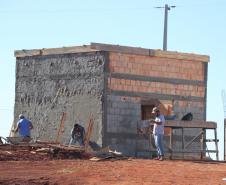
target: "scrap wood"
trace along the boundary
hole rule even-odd
[[[44,141],[38,140],[34,143],[46,145],[45,144],[47,145],[50,144],[61,144],[58,142]]]
[[[99,157],[93,157],[88,160],[95,161],[100,161],[109,160],[113,161],[120,160],[128,160],[129,158],[125,156],[120,156],[122,157],[116,156],[118,157],[114,156],[107,156],[103,158]]]
[[[74,146],[70,147],[68,145],[52,144],[41,144],[33,143],[35,144],[25,145],[8,145],[10,144],[4,145],[0,145],[0,161],[11,160],[17,161],[26,160],[42,160],[63,159],[75,159],[80,158],[84,159],[91,158],[89,157],[91,156],[87,157],[85,152],[84,147],[78,147]]]
[[[60,123],[56,138],[56,143],[59,143],[59,141],[62,135],[64,126],[64,122],[66,118],[66,114],[64,111],[62,114]]]
[[[14,145],[19,144],[29,144],[29,142],[33,139],[29,137],[22,137],[18,136],[20,137],[8,137],[6,138],[8,143],[12,144],[16,144]]]
[[[81,151],[79,152],[85,151],[84,148],[85,147],[80,147],[72,146],[57,144],[59,145],[55,144],[49,144],[47,145],[53,148],[67,151],[79,151],[77,152]]]
[[[87,131],[85,135],[84,142],[85,147],[85,151],[87,151],[89,144],[90,138],[93,130],[94,120],[93,121],[93,116],[92,113],[89,117],[89,121]]]
[[[50,148],[40,148],[35,150],[37,152],[49,152],[50,150]]]
[[[122,155],[122,153],[120,152],[110,150],[109,147],[105,147],[107,148],[104,148],[101,150],[94,153],[94,157],[90,158],[91,161],[96,161],[111,160],[111,161],[114,160],[124,160],[129,158],[127,157]]]
[[[11,156],[12,152],[7,151],[2,151],[6,153],[6,154],[10,154]]]

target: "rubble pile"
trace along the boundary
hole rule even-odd
[[[83,159],[87,158],[87,155],[83,147],[79,147],[69,146],[59,144],[45,143],[35,143],[31,144],[26,144],[14,145],[6,144],[0,145],[0,161],[6,161],[10,160],[14,161],[31,160],[42,160],[63,159]]]

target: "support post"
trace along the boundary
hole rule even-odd
[[[184,151],[184,146],[185,142],[184,137],[184,128],[182,126],[182,150]],[[183,160],[184,158],[184,152],[183,153]]]
[[[66,113],[64,112],[63,111],[61,118],[60,124],[58,130],[55,142],[58,143],[60,143],[60,141],[62,134],[64,130],[63,130],[65,118],[66,117]]]
[[[200,140],[201,144],[200,149],[201,150],[200,159],[203,160],[204,152],[204,132],[205,132],[204,128],[202,128],[201,139]]]
[[[148,133],[149,138],[149,142],[150,156],[151,160],[153,158],[152,153],[153,150],[152,145],[152,134],[150,133]]]
[[[214,130],[214,134],[215,140],[216,154],[216,159],[219,160],[219,156],[218,145],[217,135],[217,131],[215,127]]]
[[[173,132],[173,128],[170,128],[170,141],[169,145],[170,151],[170,157],[168,158],[172,159],[173,155],[172,142]]]

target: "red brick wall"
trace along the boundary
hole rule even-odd
[[[172,95],[191,96],[204,97],[205,92],[205,88],[200,86],[194,85],[190,85],[172,84],[160,82],[153,82],[134,80],[128,80],[124,79],[110,78],[109,76],[108,82],[109,86],[108,87],[112,90],[128,91],[133,92],[141,92],[152,93],[167,94]]]
[[[192,80],[196,80],[203,81],[204,79],[204,66],[202,62],[173,59],[163,58],[158,57],[142,56],[138,55],[124,54],[110,52],[110,70],[111,72],[131,74],[147,76],[158,77],[174,78]]]

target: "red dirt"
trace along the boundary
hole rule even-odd
[[[74,185],[90,184],[94,185],[111,184],[129,185],[146,184],[160,184],[158,185],[167,184],[179,184],[188,185],[190,184],[205,185],[226,184],[226,181],[221,180],[226,177],[226,163],[213,162],[187,161],[166,160],[164,161],[147,160],[135,159],[129,160],[107,161],[96,162],[87,160],[76,160],[57,160],[35,161],[0,161],[0,184],[9,185],[9,184],[20,185],[46,185],[50,184],[59,185]]]

